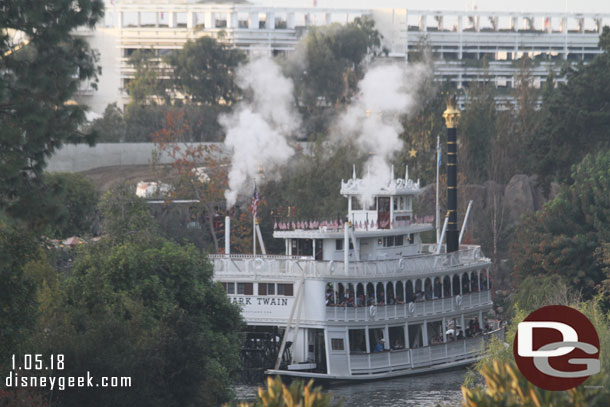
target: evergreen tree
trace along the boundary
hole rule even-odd
[[[564,182],[568,178],[570,166],[580,161],[587,154],[610,146],[608,126],[610,122],[610,27],[604,27],[599,43],[603,52],[587,65],[581,64],[574,68],[570,68],[567,73],[567,83],[559,83],[555,92],[545,91],[542,113],[543,118],[540,130],[536,136],[530,140],[527,146],[533,172],[540,175],[547,186],[554,178]]]
[[[0,20],[0,208],[7,209],[10,213],[24,218],[33,219],[45,216],[39,209],[41,200],[31,200],[43,188],[40,179],[48,157],[64,143],[93,142],[92,134],[81,133],[79,126],[85,121],[85,108],[70,102],[82,79],[95,81],[98,72],[95,55],[85,40],[71,35],[73,31],[82,26],[93,27],[103,14],[103,2],[99,0],[49,0],[44,2],[18,1],[3,2]]]
[[[589,155],[579,164],[573,168],[570,184],[562,187],[557,196],[546,204],[542,210],[525,218],[517,229],[511,252],[516,278],[523,279],[529,275],[559,274],[565,278],[567,284],[581,290],[586,297],[592,296],[599,289],[598,285],[609,277],[605,274],[603,257],[599,253],[599,247],[610,241],[610,194],[610,149],[594,155]]]
[[[246,60],[246,55],[240,50],[229,46],[210,37],[202,37],[194,41],[188,41],[181,50],[176,51],[166,58],[173,71],[173,88],[189,101],[196,104],[210,105],[225,104],[232,104],[240,94],[239,88],[234,80],[235,71],[238,65]]]

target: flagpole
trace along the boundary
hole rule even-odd
[[[440,217],[439,194],[439,179],[440,167],[440,136],[437,136],[437,149],[436,172],[436,237],[437,245],[441,244],[440,243]]]

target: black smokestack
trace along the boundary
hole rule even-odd
[[[446,232],[447,236],[447,252],[454,252],[459,250],[457,216],[457,127],[460,114],[457,105],[455,96],[448,101],[447,109],[443,115],[446,122],[448,143],[447,148],[447,165],[448,205],[448,223]]]

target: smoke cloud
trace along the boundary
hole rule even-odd
[[[416,93],[420,84],[431,74],[431,70],[425,65],[412,65],[384,64],[374,66],[369,69],[359,84],[359,97],[349,105],[347,109],[339,118],[333,132],[333,137],[340,142],[353,142],[361,153],[371,155],[365,164],[361,187],[365,192],[361,198],[363,205],[370,205],[372,198],[372,194],[383,185],[387,185],[391,177],[391,169],[389,163],[397,152],[403,148],[403,142],[399,136],[404,130],[399,120],[401,115],[414,111],[417,104]]]
[[[287,161],[296,153],[289,143],[296,135],[302,120],[294,108],[293,93],[293,84],[291,80],[283,76],[278,65],[270,57],[255,59],[237,70],[237,84],[250,96],[235,107],[232,113],[221,117],[220,122],[226,132],[225,146],[232,152],[231,167],[228,177],[228,189],[225,193],[228,207],[232,207],[240,195],[251,194],[253,189],[253,182],[261,183],[266,179],[274,178],[278,172],[273,170]]]

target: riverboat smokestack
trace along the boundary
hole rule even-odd
[[[459,250],[459,234],[457,222],[457,128],[460,115],[455,96],[448,100],[447,108],[443,114],[446,123],[447,131],[447,155],[448,153],[447,163],[448,208],[447,243],[447,252],[454,252]]]

